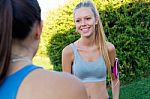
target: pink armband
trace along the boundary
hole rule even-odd
[[[118,66],[119,68],[118,58],[115,58],[114,66],[112,67],[111,68],[111,72],[113,76],[113,78],[119,78]]]

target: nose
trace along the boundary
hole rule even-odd
[[[86,23],[84,19],[81,20],[81,25],[84,26],[86,25]]]

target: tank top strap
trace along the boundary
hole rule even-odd
[[[30,64],[24,67],[12,74],[7,76],[6,77],[4,80],[3,84],[0,86],[0,99],[16,99],[17,93],[22,82],[30,73],[36,69],[40,69],[43,67],[36,66],[32,64]],[[8,87],[9,85],[9,89]]]
[[[76,59],[80,58],[79,57],[78,51],[76,45],[75,47],[74,43],[71,43],[70,46],[72,48],[75,60]]]

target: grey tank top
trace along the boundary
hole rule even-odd
[[[101,56],[95,61],[90,62],[83,60],[79,53],[78,52],[77,48],[76,47],[72,42],[70,45],[73,51],[74,55],[74,61],[72,65],[72,72],[75,76],[79,78],[81,82],[96,82],[105,81],[106,79],[106,73],[107,71],[105,63],[103,57]]]

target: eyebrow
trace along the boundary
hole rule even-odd
[[[86,15],[88,16],[83,16],[86,17],[93,17],[90,15]],[[76,17],[78,18],[74,18],[77,19],[82,19],[80,18]]]

